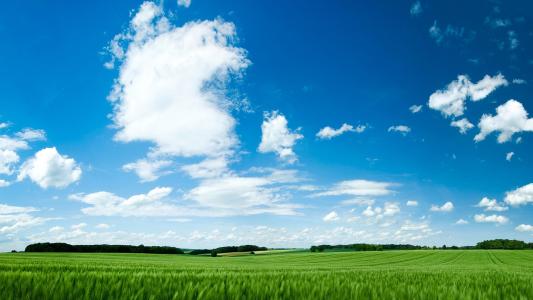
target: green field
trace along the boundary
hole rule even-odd
[[[459,250],[455,251],[422,250],[414,251],[309,253],[305,252],[285,252],[257,255],[226,257],[217,257],[181,255],[121,254],[26,253],[0,254],[0,299],[370,299],[533,299],[533,251],[491,250]]]

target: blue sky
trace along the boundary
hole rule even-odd
[[[533,232],[532,119],[531,85],[533,68],[531,18],[532,6],[523,2],[476,1],[465,4],[458,1],[399,1],[356,3],[349,1],[182,1],[155,2],[129,1],[94,1],[89,5],[68,1],[7,3],[0,13],[0,38],[5,42],[0,51],[0,131],[0,250],[22,249],[31,242],[159,244],[193,248],[252,243],[275,247],[307,247],[314,244],[354,242],[468,245],[488,238],[515,238],[531,241]]]

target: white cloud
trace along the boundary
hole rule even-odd
[[[81,169],[73,159],[58,153],[55,147],[51,148],[46,148],[39,151],[33,157],[26,160],[20,168],[17,180],[20,181],[28,177],[34,182],[44,189],[50,187],[63,188],[79,180],[82,173]]]
[[[362,213],[363,216],[368,217],[373,217],[381,214],[382,212],[382,211],[381,207],[379,207],[373,208],[372,206],[368,206]]]
[[[375,201],[374,199],[358,197],[359,198],[344,200],[339,204],[347,206],[351,205],[362,206],[370,206],[374,205]]]
[[[469,224],[469,222],[463,219],[460,219],[456,221],[455,224],[458,225],[464,225]]]
[[[434,205],[431,206],[430,211],[439,212],[451,212],[454,208],[454,206],[452,202],[449,201],[445,203],[442,206]]]
[[[82,209],[84,214],[99,216],[108,216],[183,217],[199,216],[214,217],[242,215],[270,214],[281,215],[295,215],[300,206],[287,202],[291,195],[282,190],[282,185],[289,182],[293,182],[293,178],[286,178],[273,172],[262,177],[242,177],[235,175],[229,175],[222,177],[205,179],[197,186],[185,193],[182,198],[177,200],[169,197],[172,189],[168,187],[158,187],[145,194],[140,194],[125,198],[104,191],[87,194],[72,194],[69,198],[91,205]]]
[[[477,142],[484,140],[489,135],[493,132],[499,132],[498,139],[497,137],[498,143],[502,143],[510,141],[515,133],[533,131],[533,118],[528,118],[528,114],[521,102],[512,99],[497,107],[495,116],[484,114],[481,119],[478,125],[480,132],[475,136],[474,140]]]
[[[464,27],[456,27],[449,24],[444,28],[439,27],[436,19],[433,24],[429,29],[429,33],[430,37],[434,39],[437,45],[442,45],[446,38],[450,38],[461,39],[464,41],[469,41],[475,37],[475,32],[471,31],[467,32]]]
[[[322,139],[332,139],[332,138],[340,135],[346,132],[354,132],[361,133],[365,131],[366,127],[367,126],[361,125],[357,125],[359,126],[355,127],[352,125],[345,123],[343,123],[341,127],[339,129],[335,129],[329,126],[327,126],[323,128],[316,134],[317,138]]]
[[[288,127],[288,122],[284,115],[280,114],[276,111],[269,113],[265,113],[263,122],[261,127],[262,131],[262,137],[261,142],[257,150],[262,153],[274,152],[282,159],[289,163],[293,163],[298,159],[292,148],[295,145],[296,141],[303,138],[303,136],[297,132],[291,131]]]
[[[409,107],[409,109],[413,114],[417,113],[421,111],[423,107],[422,105],[413,105]]]
[[[459,128],[460,133],[462,134],[466,134],[468,130],[469,130],[475,127],[474,126],[472,123],[471,124],[467,118],[461,118],[463,119],[453,121],[451,122],[451,126]]]
[[[533,183],[530,183],[517,189],[506,193],[505,202],[506,203],[513,206],[525,205],[529,203],[533,203]]]
[[[27,213],[39,211],[36,208],[32,207],[25,207],[13,206],[4,204],[0,204],[0,215],[11,214]]]
[[[410,200],[406,202],[406,205],[409,206],[418,206],[418,202],[413,200]]]
[[[110,225],[109,225],[105,223],[99,223],[101,224],[97,224],[95,227],[98,229],[106,229],[110,228]]]
[[[191,0],[177,0],[177,2],[178,6],[182,6],[188,8],[191,4]]]
[[[7,150],[17,151],[18,150],[24,150],[29,149],[29,145],[26,141],[14,138],[5,135],[1,135],[3,136],[0,136],[0,149]]]
[[[6,187],[12,184],[10,183],[12,182],[7,181],[3,179],[0,179],[0,187]]]
[[[75,230],[79,230],[86,227],[88,225],[85,223],[78,223],[80,224],[75,224],[71,226],[71,229]]]
[[[508,218],[504,216],[500,215],[494,215],[496,214],[490,215],[481,214],[477,214],[474,216],[474,220],[479,223],[493,223],[504,224],[508,222]]]
[[[511,30],[512,31],[508,31],[509,47],[512,50],[516,49],[519,45],[520,43],[517,37],[517,36],[516,32]]]
[[[398,203],[392,202],[387,202],[384,204],[383,215],[388,216],[392,216],[397,214],[400,212],[400,208]]]
[[[185,195],[185,199],[194,201],[198,206],[213,209],[223,214],[236,215],[248,215],[266,213],[281,215],[292,215],[297,214],[295,210],[299,206],[285,202],[289,195],[278,192],[274,185],[285,181],[277,181],[275,177],[250,177],[228,176],[223,178],[207,179],[201,182],[200,185],[192,189]]]
[[[516,231],[523,232],[533,232],[533,227],[532,225],[522,224],[520,225],[518,225],[515,229]]]
[[[32,216],[30,213],[38,211],[38,210],[32,207],[21,207],[8,205],[4,204],[0,204],[0,234],[11,234],[27,228],[39,225],[49,220],[48,218],[44,218]]]
[[[508,152],[506,155],[506,159],[507,161],[511,161],[512,157],[514,156],[514,152]]]
[[[337,183],[330,188],[323,192],[316,193],[310,196],[313,196],[311,197],[329,196],[352,195],[350,196],[383,196],[391,194],[392,190],[389,188],[395,184],[387,182],[381,182],[365,180],[358,179],[356,180],[348,180]]]
[[[212,158],[206,159],[198,163],[183,166],[181,169],[193,178],[212,178],[219,177],[229,172],[228,167],[228,160],[224,157],[218,157],[216,158]]]
[[[338,221],[340,219],[338,215],[334,210],[323,217],[323,221],[326,222]]]
[[[528,82],[525,80],[520,78],[516,78],[512,80],[512,83],[515,84],[525,84]]]
[[[500,203],[498,203],[496,199],[490,199],[486,197],[483,197],[480,201],[477,206],[478,207],[484,208],[485,211],[497,211],[499,212],[508,210],[508,207],[505,206]]]
[[[423,9],[420,1],[415,1],[411,6],[410,10],[410,14],[414,16],[416,16],[420,15],[423,11]]]
[[[485,98],[496,89],[501,86],[505,86],[509,84],[502,74],[498,74],[492,77],[486,74],[481,80],[474,84],[469,79],[467,75],[459,75],[457,80],[453,81],[447,85],[446,89],[436,91],[429,97],[428,106],[432,109],[440,111],[444,116],[449,117],[449,116],[458,117],[463,115],[466,108],[465,103],[467,99],[474,101],[479,101]]]
[[[402,134],[403,135],[405,135],[411,131],[411,128],[407,126],[403,125],[395,125],[397,126],[392,126],[388,128],[388,132],[398,132]]]
[[[129,172],[134,171],[141,180],[141,182],[149,182],[157,180],[161,176],[169,173],[160,170],[171,165],[173,161],[165,160],[140,159],[135,162],[126,164],[121,168],[125,171]]]
[[[390,217],[400,213],[400,208],[398,203],[394,202],[385,202],[384,206],[383,207],[375,206],[377,207],[369,206],[362,212],[362,215],[368,218],[374,218],[377,222],[385,217]]]
[[[0,129],[2,129],[6,128],[10,126],[10,123],[6,122],[1,122],[0,125]]]
[[[37,129],[26,128],[21,131],[16,133],[15,135],[19,138],[23,140],[30,141],[42,141],[46,140],[46,134],[44,130],[38,129]]]
[[[157,146],[151,150],[155,153],[182,156],[215,156],[230,152],[239,143],[234,131],[235,121],[229,112],[232,100],[225,97],[225,85],[232,76],[241,76],[243,71],[250,63],[246,58],[246,50],[233,46],[236,40],[235,25],[222,20],[189,22],[181,27],[174,26],[164,15],[161,7],[151,2],[144,2],[133,18],[127,32],[117,35],[110,44],[109,48],[114,60],[121,61],[119,76],[109,98],[114,107],[113,120],[118,129],[115,139],[122,142],[143,141],[152,142]]]
[[[1,150],[0,148],[0,174],[4,174],[11,175],[13,172],[13,165],[19,162],[19,158],[20,159],[18,155],[15,151],[11,150]]]

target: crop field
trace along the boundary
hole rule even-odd
[[[215,257],[183,255],[129,254],[26,253],[0,254],[0,299],[533,299],[533,251],[491,250],[421,250],[417,251],[348,252],[313,253],[307,252],[275,252],[259,255]]]

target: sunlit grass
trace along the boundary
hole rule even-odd
[[[430,251],[424,251],[354,252],[320,253],[293,252],[229,257],[215,257],[180,255],[120,254],[32,253],[0,254],[0,299],[369,299],[533,299],[533,251]]]

